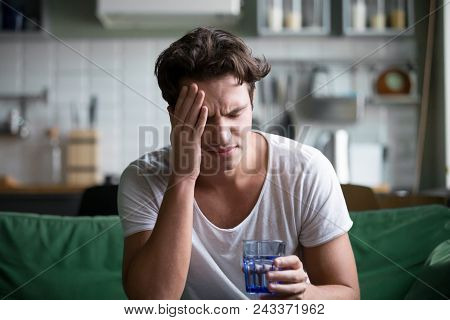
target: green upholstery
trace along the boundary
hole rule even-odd
[[[15,299],[122,299],[126,298],[121,285],[121,271],[123,239],[119,218],[115,216],[100,217],[70,217],[0,212],[0,298]],[[350,235],[357,263],[362,299],[444,298],[441,294],[450,296],[449,282],[444,282],[449,276],[448,260],[450,247],[450,209],[436,205],[419,207],[359,212],[351,213],[354,224]],[[409,274],[419,275],[422,280],[438,289],[439,294]],[[401,267],[392,264],[390,260],[397,262]]]
[[[123,246],[123,238],[120,222],[117,216],[79,217],[57,216],[2,212],[0,216],[0,298],[17,299],[125,299],[126,297],[121,286],[121,270]],[[16,290],[22,284],[23,288]]]
[[[421,281],[417,280],[414,283],[407,294],[406,299],[419,299],[425,297],[428,299],[443,299],[442,295],[443,293],[446,297],[450,297],[450,240],[448,240],[443,242],[434,249],[425,263],[425,267],[419,275]]]
[[[397,209],[392,209],[360,212],[351,214],[354,225],[350,232],[350,236],[357,263],[362,299],[404,299],[410,288],[416,280],[412,275],[419,276],[426,269],[425,262],[434,248],[444,241],[450,239],[450,209],[443,206],[432,205],[426,206]],[[445,296],[450,297],[450,283],[447,283]],[[444,275],[436,274],[436,278]],[[428,299],[429,295],[422,296]],[[395,261],[397,265],[390,262]]]

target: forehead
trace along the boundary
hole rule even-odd
[[[246,99],[249,99],[249,87],[247,83],[239,84],[238,79],[231,75],[227,75],[225,76],[201,81],[197,81],[189,79],[185,79],[181,81],[181,85],[188,85],[192,83],[196,83],[198,85],[199,89],[205,91],[205,99],[207,102],[214,103],[218,102],[223,103],[233,102],[233,100],[239,100],[236,102],[246,102]]]

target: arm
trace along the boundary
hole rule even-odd
[[[302,246],[302,262],[296,255],[287,260],[287,267],[291,269],[292,274],[290,280],[295,283],[289,288],[283,285],[286,294],[290,294],[302,299],[336,299],[340,298],[347,299],[359,298],[359,291],[355,260],[349,239],[348,234],[344,232],[349,230],[352,225],[340,185],[333,167],[327,158],[318,152],[309,162],[305,169],[305,178],[304,187],[300,197],[304,204],[300,217],[301,225],[301,231],[299,235],[299,242]],[[343,233],[342,235],[324,243],[320,242],[323,236],[338,233]],[[306,273],[302,270],[304,266],[313,285],[306,284]]]
[[[359,299],[360,295],[356,265],[348,234],[344,234],[336,239],[316,247],[304,248],[303,261],[304,265],[312,284],[308,286],[305,292],[305,299]]]
[[[125,239],[124,251],[123,274],[124,289],[130,299],[179,299],[184,289],[191,255],[192,223],[194,191],[194,183],[188,179],[177,184],[166,192],[163,199],[156,224],[153,231],[145,231],[130,236]]]
[[[172,127],[171,138],[172,151],[171,160],[172,173],[158,213],[158,218],[152,231],[145,231],[130,236],[125,239],[123,269],[123,283],[125,291],[129,298],[136,299],[179,299],[184,289],[190,261],[192,241],[193,207],[195,183],[200,171],[201,153],[201,139],[207,119],[207,108],[203,106],[204,94],[194,83],[188,87],[183,87],[178,98],[175,108],[169,107],[170,118]]]

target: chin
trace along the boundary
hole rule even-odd
[[[217,156],[213,158],[208,158],[210,166],[203,166],[203,170],[202,171],[206,174],[210,173],[214,174],[231,172],[232,171],[237,168],[241,160],[241,156],[240,149],[236,147],[235,153],[236,154],[234,154],[228,158],[221,158]]]

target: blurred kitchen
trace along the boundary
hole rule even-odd
[[[80,199],[87,188],[97,185],[115,186],[123,169],[144,152],[169,144],[170,121],[153,72],[155,59],[161,51],[187,31],[199,25],[213,25],[235,33],[244,38],[256,55],[264,55],[273,66],[270,75],[257,85],[254,114],[254,128],[287,136],[320,149],[332,161],[342,185],[365,186],[355,192],[374,191],[378,202],[393,206],[434,202],[446,203],[450,179],[448,171],[450,160],[450,67],[444,63],[450,59],[450,26],[443,23],[450,21],[450,11],[443,5],[448,1],[396,0],[222,0],[194,1],[156,0],[96,0],[74,1],[50,0],[1,0],[0,16],[0,210],[74,215],[80,212]],[[367,205],[371,200],[362,196],[350,208]]]

